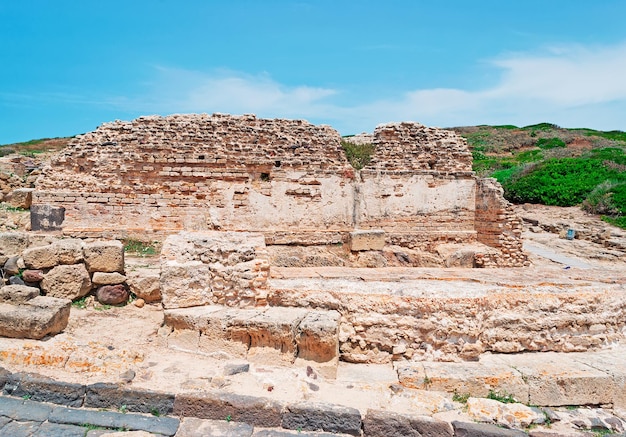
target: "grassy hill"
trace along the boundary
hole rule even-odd
[[[626,228],[626,131],[600,131],[589,129],[566,129],[547,123],[522,127],[509,125],[499,126],[479,126],[450,128],[467,140],[474,158],[474,169],[479,175],[496,177],[503,186],[506,198],[515,203],[536,203],[561,206],[581,205],[587,211],[602,215],[605,221]]]
[[[44,153],[55,152],[60,150],[67,146],[71,138],[67,137],[68,138],[48,138],[31,140],[26,142],[0,145],[0,157],[15,153],[16,153],[26,156],[33,156]]]

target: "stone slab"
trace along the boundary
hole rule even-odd
[[[43,422],[47,420],[53,410],[50,406],[36,402],[15,398],[11,398],[4,396],[0,396],[0,415],[8,417],[14,420],[21,421]]]
[[[495,355],[485,358],[485,362],[503,364],[515,369],[521,373],[529,388],[528,404],[541,406],[594,405],[609,404],[613,402],[615,393],[614,380],[611,374],[577,361],[567,354],[551,352],[546,352],[539,354],[526,353],[528,354]]]
[[[32,299],[19,305],[0,303],[0,336],[19,338],[41,339],[47,335],[60,333],[66,327],[69,319],[71,302],[69,299],[63,299],[46,296],[37,296]]]
[[[249,424],[238,422],[222,420],[216,420],[200,419],[191,417],[181,419],[180,426],[175,437],[203,437],[207,436],[224,437],[250,437],[253,433],[253,427]]]
[[[12,437],[32,437],[36,433],[39,428],[41,424],[38,422],[33,422],[29,421],[21,422],[13,421],[8,423],[0,430],[3,436]]]
[[[114,429],[124,428],[132,431],[136,430],[171,436],[175,435],[180,422],[179,419],[171,417],[159,417],[134,414],[128,414],[106,411],[98,411],[70,409],[63,407],[55,407],[48,419],[50,423],[76,424],[74,425],[89,424]]]
[[[437,420],[427,416],[409,416],[397,414],[392,412],[377,410],[369,410],[363,419],[363,427],[364,435],[368,437],[453,437],[453,429],[449,423]]]
[[[163,415],[173,413],[175,397],[173,394],[139,389],[124,389],[115,384],[99,383],[87,386],[84,406],[92,408],[107,408],[120,409],[123,405],[127,411],[145,413],[156,413]]]
[[[505,364],[474,362],[453,363],[437,362],[426,362],[418,363],[404,362],[397,365],[399,381],[403,386],[411,388],[444,391],[461,395],[467,394],[477,397],[486,397],[490,391],[505,392],[512,395],[521,402],[528,402],[529,394],[529,388],[521,373],[513,367]]]
[[[280,426],[283,407],[281,403],[265,398],[217,392],[205,392],[203,393],[183,393],[177,395],[174,405],[174,414],[181,417],[195,417],[203,419],[222,420],[229,418],[233,421],[268,427]]]
[[[457,437],[526,437],[529,435],[523,431],[506,429],[493,425],[476,423],[453,421],[452,425],[454,429],[454,436]]]
[[[361,428],[362,424],[360,412],[357,409],[353,408],[330,404],[309,402],[290,404],[286,408],[282,416],[282,427],[288,429],[316,431],[325,431],[335,433],[343,433],[357,436],[361,434]]]
[[[593,368],[610,375],[613,379],[614,396],[613,399],[613,408],[622,411],[626,418],[626,359],[620,360],[615,358],[615,353],[610,350],[606,351],[599,351],[593,354],[571,354],[571,358],[575,361],[582,364]]]
[[[88,429],[84,426],[53,423],[47,422],[40,425],[36,432],[34,433],[32,437],[84,437]]]
[[[38,375],[19,373],[13,373],[7,380],[3,393],[15,397],[26,397],[33,401],[47,402],[70,407],[81,407],[86,390],[85,385],[52,380],[53,379]]]

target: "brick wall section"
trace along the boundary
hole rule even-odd
[[[477,233],[478,241],[489,246],[499,249],[500,254],[496,256],[486,256],[483,260],[483,266],[488,267],[493,266],[504,267],[529,265],[527,255],[523,252],[521,235],[523,230],[522,220],[515,213],[511,205],[503,196],[503,190],[500,184],[493,178],[478,178],[476,186],[476,195],[475,226]]]
[[[371,170],[402,171],[432,171],[446,173],[472,172],[472,156],[464,139],[450,131],[429,127],[413,122],[403,122],[401,123],[391,123],[379,126],[374,130],[374,143],[376,150],[371,162],[366,168]]]

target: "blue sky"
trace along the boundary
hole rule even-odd
[[[45,137],[68,136],[93,130],[101,123],[117,119],[129,120],[141,115],[197,112],[254,113],[261,117],[304,118],[316,124],[330,124],[344,135],[373,130],[381,122],[410,120],[441,127],[480,124],[507,124],[526,125],[546,121],[569,127],[626,130],[626,0],[465,0],[361,1],[331,0],[309,1],[249,0],[0,0],[0,144]]]

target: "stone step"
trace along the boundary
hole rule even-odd
[[[399,381],[404,387],[441,391],[476,397],[486,397],[491,392],[503,397],[511,396],[517,401],[531,405],[544,406],[597,405],[612,405],[614,409],[626,410],[626,362],[615,358],[619,356],[626,356],[626,348],[620,347],[616,350],[605,350],[592,353],[557,353],[553,352],[512,354],[485,354],[476,362],[451,363],[435,362],[396,362]]]
[[[326,377],[335,378],[339,352],[339,325],[340,315],[337,311],[311,310],[300,308],[269,307],[244,309],[211,305],[164,310],[165,325],[173,329],[168,338],[168,347],[197,353],[223,355],[227,357],[243,358],[257,364],[288,365],[294,364],[305,366],[309,365]]]

